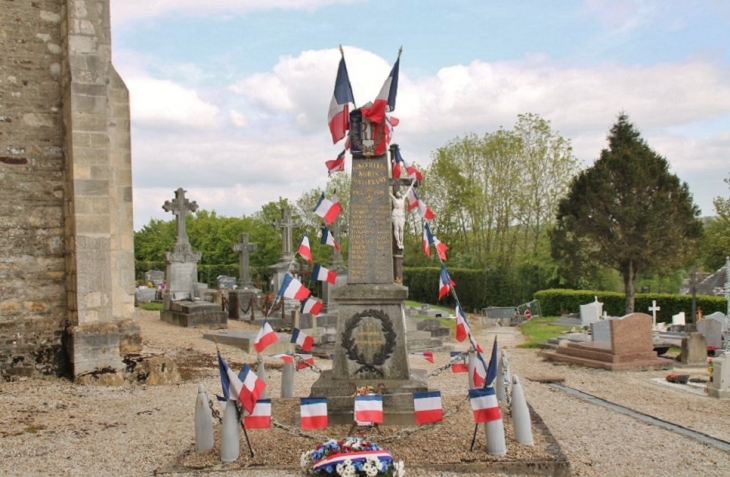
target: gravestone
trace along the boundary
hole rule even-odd
[[[347,285],[335,290],[333,294],[339,305],[334,358],[332,370],[324,371],[311,388],[311,397],[327,397],[330,423],[353,423],[353,392],[356,387],[371,386],[382,389],[385,421],[389,423],[413,423],[413,404],[412,393],[428,389],[425,370],[413,370],[409,367],[404,306],[409,290],[404,286],[394,283],[389,161],[385,153],[374,157],[374,126],[357,110],[350,115],[350,141],[353,154],[349,214],[349,264]]]
[[[598,301],[598,297],[595,297],[595,301],[591,303],[584,305],[580,305],[580,310],[581,326],[588,326],[592,323],[599,321],[599,320],[603,313],[603,303]]]
[[[611,334],[610,319],[608,320],[603,320],[591,323],[591,332],[592,340],[595,341],[610,343],[611,341]]]
[[[205,327],[224,328],[228,325],[226,315],[219,306],[208,302],[194,300],[199,291],[199,286],[197,278],[197,264],[203,253],[193,251],[187,235],[185,217],[190,213],[196,211],[198,207],[196,202],[191,202],[185,198],[185,191],[179,187],[175,192],[175,199],[165,202],[162,207],[165,211],[174,213],[176,220],[176,241],[171,252],[165,254],[167,284],[163,292],[163,308],[160,312],[161,319],[169,323],[185,327]]]
[[[708,385],[708,395],[712,397],[723,399],[730,399],[730,354],[726,353],[719,357],[713,359],[713,367],[712,380]]]
[[[280,261],[276,264],[268,268],[274,272],[273,283],[273,289],[275,292],[279,290],[286,274],[289,273],[295,274],[299,272],[298,265],[294,259],[294,255],[292,243],[292,233],[294,228],[299,227],[299,224],[293,221],[291,207],[287,205],[281,209],[281,219],[274,220],[272,225],[281,230],[282,238],[282,251]],[[284,301],[286,307],[292,309],[300,306],[298,301],[285,298]]]
[[[632,313],[621,318],[605,320],[609,328],[607,333],[601,329],[604,324],[598,324],[600,340],[595,340],[581,343],[563,339],[554,350],[545,351],[540,354],[550,360],[566,362],[610,370],[617,370],[641,368],[660,368],[665,369],[671,367],[673,362],[667,359],[659,358],[653,348],[652,316],[641,313]],[[603,340],[607,335],[611,335],[608,341]]]
[[[157,270],[150,270],[145,273],[145,284],[152,283],[154,286],[158,287],[165,283],[165,272]]]
[[[728,321],[727,316],[723,313],[718,311],[711,314],[705,316],[704,319],[711,319],[715,320],[719,322],[721,326],[723,331],[727,330],[729,326],[728,325]]]
[[[707,358],[707,344],[704,336],[698,332],[693,332],[682,338],[681,344],[680,361],[683,365],[690,366],[705,366]]]
[[[677,314],[672,316],[672,325],[678,326],[685,326],[686,324],[686,319],[685,312],[682,311]]]
[[[256,318],[257,304],[261,298],[261,290],[255,287],[251,279],[250,268],[250,252],[257,250],[257,244],[249,242],[249,234],[244,232],[239,234],[239,242],[232,245],[232,250],[239,253],[239,269],[238,288],[229,292],[228,297],[229,319],[240,319],[247,315],[252,322]]]
[[[708,317],[698,321],[696,324],[697,331],[703,335],[706,341],[706,346],[714,346],[717,348],[722,348],[722,341],[723,323],[719,320]]]

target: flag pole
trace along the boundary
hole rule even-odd
[[[236,408],[240,418],[239,421],[243,430],[246,442],[250,452],[250,457],[253,458],[254,456],[254,452],[250,443],[246,428],[244,422],[243,413],[241,412],[241,408],[237,403]]]
[[[357,109],[356,103],[354,97],[354,92],[353,92],[349,77],[349,74],[347,74],[348,87],[352,93],[353,103],[353,109]],[[341,44],[340,43],[339,48],[343,62],[344,64],[344,51]],[[345,64],[345,71],[346,69],[346,62]]]

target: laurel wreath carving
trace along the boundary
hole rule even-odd
[[[354,314],[345,325],[345,329],[343,333],[342,344],[346,351],[347,358],[357,363],[361,366],[355,371],[355,375],[362,372],[371,371],[378,374],[382,377],[384,373],[374,366],[383,366],[388,358],[393,354],[396,344],[396,335],[391,318],[384,312],[379,310],[369,309],[359,313]],[[364,317],[372,317],[378,319],[381,323],[385,341],[379,352],[375,353],[371,362],[369,363],[357,344],[353,335],[354,332]]]

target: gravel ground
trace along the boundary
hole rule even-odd
[[[146,353],[166,354],[178,363],[183,380],[180,384],[159,386],[129,385],[113,388],[75,385],[60,379],[31,379],[0,384],[0,475],[13,476],[42,475],[86,476],[201,475],[216,471],[216,475],[267,477],[297,475],[293,461],[316,442],[278,429],[248,431],[257,456],[251,460],[243,441],[240,462],[220,466],[215,450],[206,456],[194,454],[194,406],[198,382],[203,384],[211,396],[220,389],[214,343],[202,339],[203,330],[172,327],[160,321],[157,312],[138,311]],[[730,453],[578,399],[529,378],[562,377],[567,386],[730,442],[730,403],[656,384],[649,379],[664,376],[666,371],[612,372],[544,362],[535,350],[515,348],[522,338],[515,329],[474,327],[478,339],[486,349],[497,334],[501,349],[506,349],[512,372],[520,376],[528,402],[556,438],[570,462],[575,476],[725,476],[730,475]],[[468,452],[473,426],[468,402],[464,403],[467,375],[445,372],[429,379],[430,388],[441,389],[449,425],[433,426],[404,438],[388,441],[395,429],[384,427],[380,436],[372,432],[367,437],[379,442],[397,458],[405,460],[407,476],[446,476],[458,474],[417,469],[419,462],[435,463],[446,454],[482,462],[551,458],[550,440],[543,428],[534,428],[536,446],[530,447],[514,443],[508,414],[503,409],[509,454],[499,460],[486,455],[484,433],[479,432],[474,454]],[[297,399],[274,401],[274,419],[286,425],[293,425]],[[256,359],[235,348],[221,345],[221,351],[233,368]],[[319,374],[309,370],[296,373],[296,395],[304,396]],[[268,373],[268,397],[278,398],[281,374],[274,359]],[[411,367],[432,371],[449,361],[446,353],[437,353],[435,364],[411,356]],[[342,426],[330,428],[322,437],[344,437]],[[252,328],[247,323],[229,322],[229,329]],[[317,365],[326,370],[332,363],[317,359]],[[260,463],[277,461],[276,468]],[[463,343],[454,343],[455,349],[464,349]]]

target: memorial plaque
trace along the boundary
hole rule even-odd
[[[391,212],[391,203],[389,193],[389,174],[387,156],[380,156],[373,158],[365,158],[353,157],[350,210],[350,234],[348,283],[393,284],[392,248],[392,225],[389,219]]]

